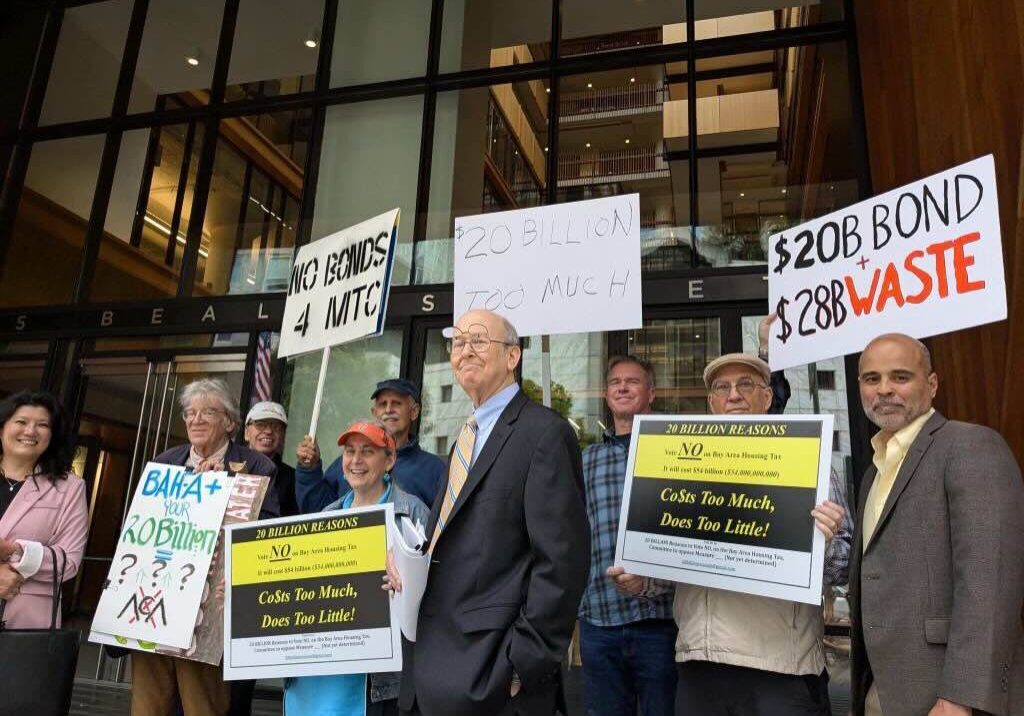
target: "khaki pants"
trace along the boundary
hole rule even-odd
[[[228,711],[230,703],[230,688],[222,679],[221,667],[157,654],[135,651],[132,655],[132,687],[131,716],[173,716],[176,711],[175,707],[179,697],[184,716],[224,716]]]

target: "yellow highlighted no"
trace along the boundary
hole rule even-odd
[[[386,526],[375,526],[236,543],[232,543],[231,564],[231,582],[233,586],[385,570],[386,554]]]
[[[754,485],[771,485],[785,487],[816,488],[821,442],[818,437],[759,437],[755,440],[739,436],[693,436],[640,434],[633,473],[635,478],[655,478]]]

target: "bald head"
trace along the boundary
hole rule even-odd
[[[889,333],[878,336],[870,341],[865,348],[861,358],[861,364],[863,361],[864,354],[868,353],[876,344],[890,342],[902,345],[907,349],[916,352],[922,367],[926,374],[933,373],[930,352],[926,345],[921,341],[906,334],[898,333]]]
[[[467,312],[458,318],[452,332],[452,342],[451,365],[456,379],[477,407],[516,379],[514,373],[521,355],[517,330],[509,321],[499,314],[483,309],[477,309]]]
[[[861,355],[859,363],[858,379],[863,409],[868,418],[883,431],[893,433],[905,427],[930,409],[937,390],[937,377],[932,369],[929,351],[921,342],[907,335],[894,333],[878,336],[867,345]]]

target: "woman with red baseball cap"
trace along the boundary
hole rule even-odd
[[[354,421],[338,438],[338,445],[342,447],[342,470],[350,489],[339,499],[326,507],[324,511],[390,503],[394,504],[395,518],[406,516],[424,527],[430,510],[420,499],[402,490],[391,478],[389,473],[396,461],[396,442],[383,423],[376,419]],[[319,714],[334,716],[396,716],[400,673],[386,673],[299,677],[286,680],[284,703],[286,716],[294,714]]]

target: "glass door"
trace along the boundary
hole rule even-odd
[[[181,389],[193,380],[204,377],[219,377],[226,381],[231,391],[240,398],[246,362],[244,353],[186,356],[170,356],[159,360],[144,356],[84,359],[81,363],[82,391],[76,464],[88,486],[90,531],[82,567],[76,579],[69,611],[80,627],[87,630],[89,619],[94,611],[116,547],[116,541],[140,471],[146,462],[164,450],[187,440],[178,399]],[[98,649],[85,645],[79,663],[81,675],[121,679],[124,660],[115,661],[113,671],[105,670]]]

